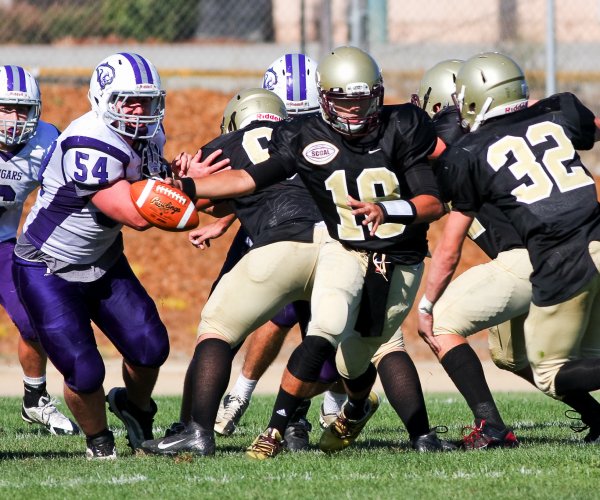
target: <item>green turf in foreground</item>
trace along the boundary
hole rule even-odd
[[[228,438],[217,438],[218,455],[214,458],[132,456],[119,421],[109,414],[110,424],[117,437],[119,459],[111,462],[86,461],[83,437],[53,437],[22,422],[19,413],[20,399],[0,397],[0,498],[71,498],[168,499],[175,498],[264,499],[323,499],[351,498],[420,499],[517,498],[521,500],[559,498],[598,498],[600,485],[600,446],[582,445],[583,434],[572,433],[563,405],[539,394],[498,394],[497,399],[507,421],[513,426],[523,445],[516,450],[494,450],[468,453],[418,454],[407,449],[407,436],[389,404],[385,401],[353,447],[334,456],[327,456],[316,450],[295,454],[287,453],[265,462],[250,462],[242,451],[262,429],[268,419],[273,397],[255,397],[236,434]],[[462,426],[469,422],[470,415],[464,402],[455,394],[427,396],[431,425],[448,425],[448,439],[460,439]],[[155,423],[155,434],[160,436],[178,414],[178,398],[158,398],[159,410]],[[316,426],[319,399],[308,416]],[[313,445],[318,441],[320,431],[317,427],[310,435]]]

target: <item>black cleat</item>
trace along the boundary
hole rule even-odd
[[[454,451],[458,449],[456,445],[448,441],[440,440],[437,434],[436,429],[432,429],[429,433],[410,439],[412,449],[419,452],[435,452]]]
[[[152,427],[153,423],[153,418],[157,411],[156,403],[151,400],[152,410],[147,412],[141,410],[128,400],[127,395],[127,390],[124,388],[112,388],[108,394],[107,399],[109,410],[117,416],[124,424],[126,428],[129,445],[134,451],[141,448],[142,442],[153,439]]]
[[[144,451],[149,453],[161,455],[176,455],[180,453],[190,453],[200,456],[212,456],[215,452],[215,445],[214,432],[211,430],[206,430],[195,423],[191,423],[185,427],[185,431],[159,439],[143,441],[141,447]]]
[[[87,447],[86,452],[86,459],[93,459],[112,460],[117,458],[115,443],[113,434],[109,431],[108,433],[92,439],[86,437],[86,443]]]
[[[284,432],[284,446],[291,451],[301,451],[309,449],[309,433],[312,429],[311,424],[306,419],[302,418],[297,421],[289,423]]]

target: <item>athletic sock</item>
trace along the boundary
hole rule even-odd
[[[257,385],[258,380],[253,380],[246,378],[241,372],[238,377],[234,386],[230,392],[231,395],[235,395],[245,400],[250,400],[251,397]]]
[[[46,378],[47,377],[43,376],[38,378],[24,377],[24,391],[23,404],[27,407],[35,407],[39,405],[40,398],[46,394]]]
[[[339,414],[343,405],[346,401],[347,397],[346,393],[338,393],[330,391],[326,391],[324,394],[323,405],[323,412],[326,414]]]
[[[591,392],[600,389],[600,361],[597,359],[580,359],[566,362],[559,370],[554,381],[556,393],[560,396],[573,392]]]
[[[303,402],[305,398],[300,398],[288,393],[280,387],[273,409],[273,411],[268,426],[270,428],[277,429],[283,437],[283,435],[285,430],[292,417]]]
[[[213,429],[221,398],[226,390],[229,380],[234,353],[227,342],[219,339],[212,338],[201,342],[196,346],[192,363],[193,373],[190,378],[191,410],[192,421],[209,431]]]
[[[480,424],[483,419],[487,424],[499,430],[505,430],[506,426],[501,417],[486,380],[481,362],[469,344],[465,343],[457,346],[450,350],[441,360],[441,364],[467,403],[473,413],[476,425]]]
[[[430,427],[426,407],[418,373],[414,364],[408,353],[401,351],[394,351],[384,356],[379,363],[377,369],[379,373],[381,382],[388,400],[404,424],[409,435],[412,438],[426,434],[430,432]]]

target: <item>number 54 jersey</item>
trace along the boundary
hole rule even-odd
[[[445,198],[451,200],[454,211],[475,213],[486,201],[499,208],[515,228],[528,249],[534,270],[531,277],[533,288],[533,302],[539,306],[553,305],[568,299],[598,272],[590,256],[588,245],[590,241],[600,240],[600,212],[594,180],[583,164],[576,150],[588,150],[593,146],[596,130],[593,113],[572,94],[564,92],[542,100],[528,108],[487,122],[476,132],[467,134],[448,149],[441,158],[438,179]]]
[[[247,170],[259,187],[296,174],[301,178],[320,210],[331,236],[349,247],[360,250],[384,253],[394,263],[410,265],[421,263],[427,253],[427,224],[409,224],[385,223],[380,226],[373,237],[369,227],[361,225],[365,217],[352,215],[352,209],[348,204],[348,195],[359,201],[373,202],[400,199],[408,200],[423,193],[439,197],[437,184],[426,157],[433,151],[437,138],[433,124],[427,114],[412,104],[382,107],[379,128],[368,136],[350,140],[334,130],[318,115],[301,117],[276,125],[269,147],[270,159]]]
[[[35,203],[25,222],[24,235],[30,243],[43,252],[63,262],[74,264],[91,264],[97,261],[113,243],[119,234],[123,225],[104,215],[90,200],[94,194],[122,179],[132,182],[142,178],[142,162],[140,154],[101,121],[92,111],[72,122],[52,145],[42,164],[41,175],[41,188]],[[165,141],[163,132],[159,131],[152,140],[152,145],[161,151]]]

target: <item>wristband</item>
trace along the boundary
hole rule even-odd
[[[397,199],[399,200],[383,201],[375,203],[383,210],[385,223],[393,223],[410,224],[416,219],[416,210],[414,204],[408,200]]]
[[[421,313],[425,314],[432,315],[433,309],[434,304],[424,295],[423,295],[418,305],[418,312]]]
[[[182,190],[187,196],[193,200],[196,198],[196,187],[194,179],[190,177],[185,177],[180,179],[180,181],[182,186]]]

